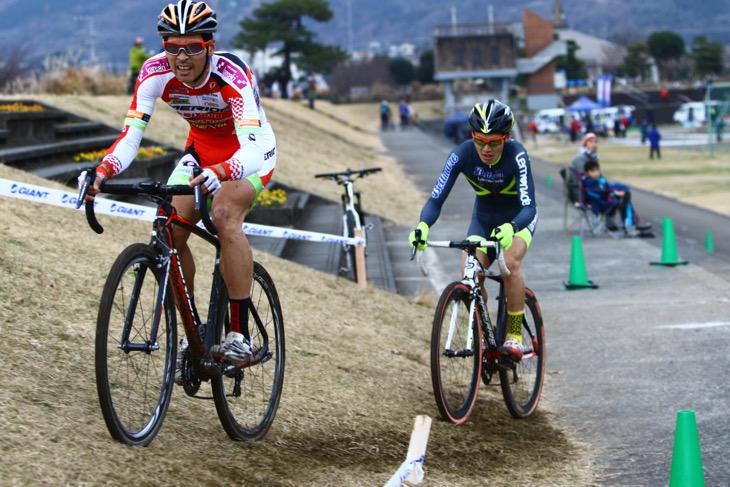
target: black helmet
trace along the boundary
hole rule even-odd
[[[159,35],[163,37],[176,35],[199,34],[207,34],[211,35],[217,31],[218,24],[215,11],[204,2],[197,2],[190,0],[181,0],[176,4],[169,4],[163,9],[158,18],[157,30]]]
[[[491,99],[482,104],[478,103],[474,105],[469,117],[469,122],[473,132],[485,134],[505,134],[511,131],[514,126],[514,118],[511,109],[506,105],[495,99]]]

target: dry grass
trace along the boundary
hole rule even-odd
[[[9,484],[113,484],[123,477],[144,478],[140,485],[185,484],[230,485],[244,477],[271,485],[382,485],[404,459],[413,418],[419,414],[436,415],[431,393],[428,348],[432,307],[373,288],[361,291],[351,282],[260,253],[256,256],[273,274],[281,295],[287,334],[287,373],[280,411],[266,440],[255,444],[231,443],[219,425],[212,402],[193,400],[176,390],[162,431],[149,448],[127,448],[111,440],[99,413],[94,381],[94,325],[102,281],[115,255],[129,243],[146,239],[147,224],[107,217],[105,234],[97,236],[87,228],[82,213],[6,199],[2,204],[14,206],[5,216],[6,232],[0,238],[0,278],[2,283],[0,364],[3,368],[3,394],[0,403],[0,429],[3,433],[0,468]],[[481,394],[476,412],[466,426],[455,427],[438,420],[434,422],[426,461],[427,485],[482,485],[485,477],[505,485],[587,485],[587,469],[578,462],[582,451],[551,422],[552,415],[544,410],[528,421],[511,420],[496,389]],[[0,177],[50,185],[46,182],[0,165]],[[196,481],[183,480],[190,470]],[[206,267],[206,259],[199,259],[199,267]],[[199,277],[198,293],[205,293]],[[508,465],[518,466],[509,474]]]
[[[176,389],[163,429],[149,448],[131,448],[112,441],[101,418],[94,380],[94,326],[102,283],[115,256],[129,243],[147,240],[148,224],[109,217],[102,221],[107,231],[99,237],[87,227],[82,213],[2,198],[5,231],[0,235],[0,361],[3,393],[0,399],[0,469],[5,485],[89,485],[133,483],[137,485],[230,485],[250,481],[275,486],[361,486],[383,485],[405,458],[413,418],[420,414],[437,415],[431,391],[428,351],[433,303],[426,299],[406,299],[372,287],[362,291],[349,281],[261,253],[255,255],[273,275],[281,297],[287,336],[287,371],[280,411],[266,439],[256,443],[233,443],[225,435],[211,402],[192,400]],[[498,390],[485,390],[469,423],[458,427],[434,419],[425,464],[427,486],[477,486],[485,484],[543,486],[590,485],[592,476],[585,449],[554,425],[548,402],[531,420],[517,421],[509,417]],[[385,166],[384,175],[362,180],[367,208],[397,221],[414,222],[418,209],[398,201],[397,194],[406,194],[411,202],[416,191],[394,161],[377,154],[380,149],[377,135],[344,126],[329,118],[290,103],[273,101],[266,106],[279,136],[280,156],[276,177],[283,182],[335,198],[338,190],[311,178],[314,172],[372,165]],[[120,123],[127,106],[124,97],[40,97],[44,101],[108,123]],[[161,107],[147,133],[152,139],[182,145],[181,124]],[[0,177],[51,186],[55,184],[0,165]],[[200,295],[206,272],[200,270],[197,289]],[[209,261],[199,255],[199,268],[206,269]]]

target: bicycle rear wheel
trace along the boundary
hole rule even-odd
[[[176,321],[174,304],[171,294],[166,295],[162,306],[159,327],[155,322],[159,294],[164,287],[165,271],[157,267],[158,262],[154,250],[147,245],[139,243],[127,247],[114,262],[104,286],[97,319],[95,353],[97,391],[104,420],[113,438],[131,445],[144,446],[150,443],[158,432],[165,417],[173,390],[176,352]],[[152,337],[156,327],[156,337]]]
[[[263,438],[269,429],[275,417],[282,392],[285,360],[284,324],[278,295],[272,279],[263,266],[255,262],[253,283],[251,291],[251,300],[267,336],[257,327],[252,312],[249,327],[256,352],[268,347],[269,358],[255,365],[234,370],[228,374],[212,380],[212,389],[217,412],[222,425],[229,437],[234,440],[254,441]],[[228,329],[227,299],[224,298],[222,311],[216,327],[216,336],[220,342],[224,340]]]
[[[522,360],[514,365],[509,369],[500,371],[500,381],[505,403],[512,416],[516,418],[525,418],[534,413],[538,405],[544,378],[545,362],[546,358],[544,329],[540,309],[536,298],[530,289],[526,289],[525,304],[525,313],[522,328],[522,339],[525,350]]]
[[[434,395],[439,412],[443,418],[457,424],[461,424],[467,420],[475,405],[480,384],[481,349],[482,337],[478,317],[470,320],[469,309],[471,301],[469,287],[459,282],[455,282],[448,285],[440,297],[434,318],[431,342],[431,373]],[[469,329],[472,331],[471,345],[467,344]],[[447,343],[451,333],[451,343]]]

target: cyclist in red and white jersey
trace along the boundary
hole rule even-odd
[[[120,135],[97,168],[95,181],[87,199],[93,199],[103,181],[116,176],[130,165],[135,157],[158,98],[163,100],[191,125],[184,153],[169,179],[168,184],[204,184],[207,194],[212,197],[211,216],[218,229],[221,246],[221,268],[230,299],[231,330],[224,343],[213,351],[214,356],[229,363],[238,364],[251,358],[248,320],[253,267],[252,250],[242,230],[244,218],[260,192],[271,178],[276,162],[276,142],[274,134],[261,105],[256,78],[247,64],[231,53],[215,51],[214,35],[218,26],[216,14],[206,3],[189,0],[181,0],[176,4],[168,4],[159,15],[157,29],[163,40],[164,52],[152,57],[144,63],[136,82],[133,99]],[[187,243],[189,232],[176,226],[174,237],[188,285],[192,295],[195,263]],[[173,203],[179,214],[191,221],[199,221],[192,196],[174,196]],[[192,177],[194,166],[202,166],[203,172],[197,178]]]

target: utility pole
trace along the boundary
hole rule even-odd
[[[347,0],[347,13],[346,11],[347,17],[347,41],[348,51],[351,55],[354,51],[353,40],[352,13],[352,0]]]
[[[97,63],[97,60],[95,50],[95,44],[96,36],[94,28],[94,22],[93,17],[89,16],[77,16],[73,19],[78,23],[88,23],[88,30],[87,39],[81,44],[88,48],[89,52],[90,63],[93,65]]]
[[[706,82],[705,99],[705,119],[707,124],[708,136],[708,151],[710,156],[712,156],[714,152],[713,141],[713,124],[712,109],[710,104],[711,98],[712,80],[708,79]]]

